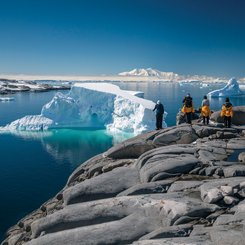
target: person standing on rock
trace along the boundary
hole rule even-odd
[[[225,102],[222,107],[221,113],[221,117],[224,117],[224,126],[230,128],[231,126],[231,120],[233,116],[233,108],[231,103],[230,102],[229,98],[227,98],[226,97]]]
[[[209,124],[210,112],[211,114],[210,109],[210,105],[209,100],[208,100],[206,95],[205,95],[202,102],[201,107],[201,114],[203,118],[203,122],[204,126],[206,122],[207,126]]]
[[[164,107],[162,103],[161,104],[160,100],[158,100],[153,110],[154,111],[156,111],[156,130],[162,129],[162,124],[164,111]]]
[[[192,113],[194,113],[194,107],[193,103],[192,98],[189,93],[185,96],[185,97],[182,102],[183,102],[183,106],[181,110],[185,115],[186,122],[189,124],[191,124],[192,117]]]

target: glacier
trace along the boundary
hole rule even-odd
[[[208,95],[210,97],[233,97],[245,95],[245,94],[239,87],[239,85],[236,79],[235,78],[231,78],[228,82],[227,85],[223,88],[209,92]]]
[[[122,90],[119,86],[109,83],[94,83],[76,83],[72,86],[70,91],[66,95],[60,92],[56,93],[52,100],[43,106],[40,115],[30,115],[14,121],[4,127],[0,128],[1,131],[12,131],[16,130],[39,131],[57,128],[106,128],[108,131],[113,132],[121,131],[136,134],[154,129],[155,127],[155,113],[152,111],[155,105],[153,101],[147,100],[143,98],[143,92]],[[164,120],[163,127],[167,126]]]

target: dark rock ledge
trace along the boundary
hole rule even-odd
[[[8,230],[6,239],[2,244],[15,245],[19,244],[34,245],[57,245],[64,244],[75,245],[82,244],[87,245],[94,244],[133,244],[138,245],[155,244],[187,244],[191,245],[223,244],[244,245],[245,205],[245,128],[239,127],[228,129],[195,125],[183,125],[167,128],[160,131],[155,131],[132,138],[87,161],[75,170],[70,177],[64,189],[53,198],[45,203],[38,209],[21,220],[14,226]]]

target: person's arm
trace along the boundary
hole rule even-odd
[[[230,111],[231,109],[230,114],[232,118],[233,116],[233,107],[231,105]]]
[[[225,106],[223,104],[220,115],[222,118],[224,116]]]
[[[153,110],[154,112],[156,110],[157,106],[156,104]]]

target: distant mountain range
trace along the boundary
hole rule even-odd
[[[162,79],[160,80],[173,81],[185,81],[189,82],[193,81],[214,82],[226,82],[230,79],[229,78],[223,77],[217,77],[202,75],[180,75],[176,73],[172,72],[163,72],[156,69],[149,68],[145,69],[141,68],[142,69],[134,69],[130,71],[122,72],[117,75],[122,76],[126,76],[145,77],[154,78],[154,76],[157,80]],[[242,78],[238,80],[245,83],[245,78]]]
[[[118,75],[123,76],[143,76],[152,77],[165,78],[170,80],[174,80],[178,78],[179,76],[178,74],[171,72],[163,72],[155,69],[149,68],[145,69],[134,69],[128,72],[123,72],[118,74]]]

